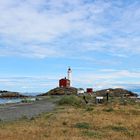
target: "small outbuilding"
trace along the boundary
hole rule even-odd
[[[97,96],[96,99],[96,103],[102,103],[103,101],[103,97],[101,96]]]
[[[83,88],[78,88],[77,91],[77,95],[83,95],[85,92]]]

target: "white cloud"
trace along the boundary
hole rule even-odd
[[[66,0],[35,0],[24,0],[26,1],[18,0],[5,0],[0,2],[0,45],[1,43],[0,51],[0,55],[18,55],[26,57],[30,56],[40,58],[50,57],[57,56],[65,56],[69,53],[74,54],[73,49],[75,49],[75,52],[88,51],[105,52],[114,54],[114,56],[123,57],[132,54],[140,54],[140,49],[139,45],[140,43],[140,39],[139,35],[140,31],[139,27],[140,21],[140,12],[139,8],[140,4],[137,0],[128,4],[124,1],[116,1],[118,2],[110,1],[107,2],[103,0],[99,1],[88,2],[84,2],[84,0],[76,0],[72,1]],[[34,46],[37,46],[38,54],[37,53]],[[58,42],[54,45],[48,43]],[[72,45],[68,44],[73,41]],[[67,47],[63,47],[63,46],[67,44]],[[44,43],[43,47],[41,44]],[[62,43],[67,42],[64,44]]]
[[[40,59],[48,57],[66,57],[77,62],[90,62],[91,66],[99,65],[106,68],[112,66],[116,63],[123,69],[123,65],[119,64],[122,59],[127,61],[121,62],[126,66],[124,63],[130,63],[126,59],[131,57],[131,55],[135,56],[140,54],[140,27],[139,29],[140,21],[140,1],[138,0],[125,2],[121,0],[113,1],[97,0],[99,1],[71,0],[22,0],[0,0],[0,56],[14,56],[36,58]],[[139,71],[122,70],[108,69],[93,73],[94,69],[86,68],[82,68],[83,65],[79,68],[91,72],[87,73],[80,73],[75,76],[75,82],[81,84],[90,85],[99,87],[112,86],[121,86],[129,83],[126,81],[128,80],[131,85],[139,84],[138,79],[140,75]],[[20,87],[35,87],[34,83],[38,82],[37,78],[32,78],[31,77],[20,80],[16,78],[1,79],[1,84],[6,84],[13,87],[18,83]],[[40,83],[40,87],[45,87],[46,83],[41,76]],[[50,88],[57,83],[50,82]],[[127,80],[123,80],[122,78],[127,79]],[[129,68],[130,69],[136,69],[134,68]]]
[[[4,77],[0,77],[0,89],[3,90],[8,90],[12,91],[11,90],[24,92],[28,92],[35,91],[35,92],[40,91],[41,93],[41,91],[45,92],[52,88],[54,88],[58,86],[58,81],[59,77],[58,76],[50,75],[48,76],[14,76]]]
[[[102,69],[94,72],[90,70],[85,72],[84,71],[79,74],[77,73],[76,73],[74,80],[73,78],[74,82],[72,82],[77,84],[75,85],[81,85],[86,87],[87,86],[92,87],[96,89],[111,88],[115,88],[117,87],[130,89],[131,86],[132,90],[134,86],[134,89],[136,86],[139,87],[140,87],[140,86],[137,86],[138,85],[140,84],[139,80],[140,78],[140,71],[131,71],[125,70],[107,69]],[[129,86],[130,84],[130,87]]]
[[[78,87],[84,87],[82,88],[93,87],[96,91],[97,89],[112,88],[122,88],[131,89],[140,88],[140,81],[139,83],[140,75],[140,71],[116,70],[118,69],[102,69],[97,72],[96,70],[96,72],[91,68],[88,69],[88,71],[87,73],[87,69],[85,69],[81,67],[73,69],[74,71],[72,78],[72,80],[73,86]],[[14,90],[25,92],[30,91],[41,91],[45,92],[49,90],[58,86],[58,82],[62,75],[56,75],[52,74],[54,75],[44,76],[45,75],[39,76],[17,76],[1,77],[0,80],[0,86],[1,90]]]

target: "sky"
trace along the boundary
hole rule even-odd
[[[92,87],[96,90],[100,89],[111,88],[140,89],[140,11],[140,0],[0,0],[0,90],[6,90],[24,92],[45,92],[58,86],[58,80],[68,75],[67,74],[67,70],[70,65],[72,71],[72,86],[82,88]]]

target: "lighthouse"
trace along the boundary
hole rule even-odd
[[[72,86],[72,71],[70,67],[69,66],[67,73],[67,74],[68,81],[69,79],[71,84],[69,85]]]

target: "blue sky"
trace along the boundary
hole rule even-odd
[[[61,0],[0,0],[0,90],[8,90],[26,92],[44,92],[59,85],[58,84],[58,80],[63,77],[65,77],[68,66],[71,66],[73,72],[72,74],[73,86],[86,88],[87,87],[92,87],[95,89],[101,89],[110,87],[114,88],[119,87],[128,88],[126,89],[140,88],[140,11],[140,0]]]

